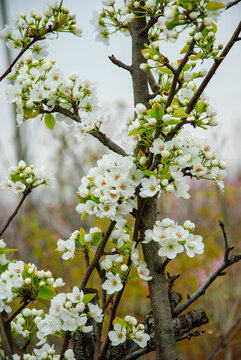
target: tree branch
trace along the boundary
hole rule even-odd
[[[90,135],[97,139],[105,146],[112,151],[123,156],[128,156],[128,155],[120,146],[115,143],[110,139],[103,133],[99,130],[98,132],[93,130],[94,131],[89,132]],[[43,111],[43,113],[53,113],[58,112],[70,118],[74,121],[78,123],[81,123],[81,118],[78,113],[73,113],[70,111],[58,105],[54,105],[56,106],[50,111]]]
[[[241,316],[239,316],[234,324],[230,327],[228,331],[223,335],[222,336],[220,341],[214,350],[208,358],[207,360],[211,360],[215,358],[215,356],[219,353],[221,349],[229,345],[226,343],[228,338],[233,330],[235,329],[240,322],[241,320]]]
[[[125,64],[119,60],[113,55],[109,56],[108,56],[112,63],[130,72],[132,71],[132,67],[128,65]]]
[[[8,357],[8,360],[11,360],[13,354],[11,340],[11,330],[9,335],[7,328],[6,330],[5,315],[7,315],[3,311],[0,315],[0,331],[2,343],[3,348],[7,357]],[[9,325],[6,326],[9,327]]]
[[[241,22],[240,22],[237,27],[228,43],[222,52],[218,59],[215,60],[213,65],[210,69],[208,73],[202,82],[194,95],[187,106],[186,110],[184,111],[189,115],[194,108],[199,98],[203,92],[213,76],[220,65],[230,50],[237,40],[240,32],[241,30]],[[171,140],[187,121],[184,118],[180,123],[175,126],[167,135],[165,140],[167,141]]]
[[[29,44],[19,52],[19,53],[7,69],[0,78],[0,82],[1,81],[11,72],[12,68],[22,55],[37,41],[41,39],[35,38],[33,38]]]
[[[115,221],[111,221],[110,225],[109,226],[96,251],[95,256],[93,260],[87,269],[83,278],[80,286],[80,290],[84,290],[90,276],[91,276],[92,272],[97,265],[101,256],[102,256],[104,249],[111,233],[114,228],[116,223]]]
[[[27,196],[30,192],[30,191],[28,192],[24,192],[21,199],[16,208],[12,214],[8,219],[6,223],[0,233],[0,238],[2,235],[5,231],[13,219],[17,214],[19,210]]]
[[[236,1],[232,1],[228,3],[225,9],[226,10],[230,8],[235,5],[237,5],[240,1],[241,3],[241,0],[234,0]]]
[[[194,36],[189,46],[188,50],[185,55],[176,71],[175,71],[172,83],[170,92],[167,100],[166,107],[167,108],[171,105],[173,98],[175,95],[176,91],[175,91],[179,76],[185,65],[188,61],[189,60],[189,56],[192,54],[195,43]],[[201,24],[197,31],[198,32],[202,31],[204,27],[204,24]]]
[[[215,281],[218,276],[222,276],[223,274],[223,270],[235,263],[240,261],[241,259],[241,253],[235,255],[229,256],[227,260],[224,260],[222,264],[214,271],[209,275],[207,279],[200,288],[179,306],[175,309],[174,314],[176,316],[183,312],[186,309],[195,301],[200,297],[205,294],[206,291],[211,284]]]

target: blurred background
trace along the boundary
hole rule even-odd
[[[57,123],[54,130],[49,130],[44,123],[36,119],[29,120],[19,127],[16,126],[14,107],[7,103],[5,92],[8,82],[6,78],[0,85],[1,128],[0,133],[0,164],[1,178],[10,165],[15,165],[19,159],[24,159],[28,164],[33,163],[37,166],[45,165],[56,177],[56,187],[37,189],[27,200],[5,234],[4,239],[9,247],[20,249],[15,256],[27,262],[33,262],[40,268],[53,271],[54,277],[63,276],[67,290],[78,283],[84,272],[84,262],[80,255],[73,260],[62,261],[60,253],[55,251],[58,238],[67,239],[71,233],[82,226],[87,229],[94,225],[98,226],[104,231],[109,222],[89,217],[81,222],[79,215],[75,211],[77,200],[76,194],[81,178],[105,151],[104,147],[89,136],[82,144],[75,143],[69,126]],[[223,259],[224,242],[218,223],[219,218],[224,221],[230,242],[239,253],[241,249],[241,140],[241,69],[240,65],[241,48],[238,42],[217,71],[206,91],[211,103],[218,111],[219,126],[211,130],[206,134],[215,145],[220,157],[228,162],[229,174],[225,182],[224,194],[212,183],[201,181],[191,181],[191,200],[177,200],[171,195],[163,195],[159,204],[160,217],[170,217],[181,223],[187,219],[197,224],[196,233],[203,236],[205,244],[205,253],[192,259],[182,255],[168,265],[168,271],[182,274],[175,284],[175,290],[183,294],[183,298],[197,289],[207,277],[210,272],[216,269]],[[105,126],[107,134],[114,140],[118,138],[118,133],[128,117],[133,114],[133,102],[131,82],[129,74],[111,63],[107,57],[113,54],[119,59],[127,64],[131,63],[131,43],[128,37],[117,35],[113,36],[108,47],[95,41],[94,27],[89,23],[93,11],[101,8],[101,0],[82,1],[66,0],[64,5],[77,13],[77,23],[83,30],[83,37],[79,38],[68,34],[59,34],[59,38],[49,42],[49,55],[67,74],[73,71],[78,72],[83,80],[87,79],[95,83],[101,109],[109,116],[110,120]],[[195,308],[202,307],[207,313],[210,322],[205,327],[206,333],[200,337],[178,343],[179,359],[200,360],[204,359],[231,360],[241,359],[241,322],[236,321],[241,315],[241,265],[236,263],[228,272],[226,276],[218,279],[202,298],[195,304]],[[120,307],[120,315],[132,314],[141,321],[149,309],[148,292],[147,283],[134,280],[127,286],[126,295]],[[42,9],[44,1],[30,0],[0,0],[0,28],[21,12],[29,13],[31,8]],[[240,20],[241,3],[226,11],[221,15],[218,25],[217,42],[225,45]],[[12,196],[8,189],[0,190],[0,227],[1,229],[19,200],[17,195]],[[185,41],[184,33],[175,44],[163,43],[163,53],[172,61],[177,59]],[[0,73],[2,74],[16,54],[7,51],[4,41],[0,41]],[[217,355],[211,355],[216,347],[229,331],[225,346]],[[94,287],[99,285],[97,275],[89,285]],[[211,62],[202,65],[208,69]],[[146,359],[154,358],[149,354]]]

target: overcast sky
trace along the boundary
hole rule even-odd
[[[130,77],[128,73],[112,64],[108,59],[108,55],[114,54],[117,58],[130,65],[131,59],[130,39],[120,35],[113,36],[108,47],[95,41],[95,34],[93,30],[93,26],[89,23],[93,10],[101,7],[101,0],[83,0],[79,1],[65,0],[64,5],[77,13],[78,24],[83,30],[83,38],[74,37],[70,34],[60,34],[58,39],[50,42],[49,51],[51,56],[59,66],[63,68],[66,74],[72,71],[78,72],[82,79],[88,79],[96,84],[100,103],[112,107],[116,102],[124,101],[130,108],[132,104],[132,93]],[[236,166],[241,163],[241,147],[240,143],[241,129],[241,41],[232,48],[230,53],[218,70],[211,82],[208,86],[206,92],[210,99],[211,103],[217,110],[220,124],[215,130],[217,142],[223,157],[231,164]],[[13,127],[10,118],[11,114],[9,105],[6,104],[5,88],[8,80],[4,79],[0,86],[1,127],[0,136],[1,147],[5,148],[4,155],[9,160],[13,158],[10,145],[13,137]],[[217,42],[226,44],[241,18],[241,3],[228,10],[221,16],[218,26]],[[12,18],[22,12],[28,13],[31,8],[41,9],[45,1],[29,0],[6,0],[8,17]],[[175,44],[163,43],[162,53],[168,55],[171,61],[176,59],[183,46],[183,39],[181,38]],[[7,65],[4,52],[4,41],[0,43],[0,74],[4,71]],[[34,143],[34,128],[30,132]],[[34,124],[33,120],[32,129]]]

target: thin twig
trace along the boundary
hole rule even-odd
[[[190,332],[190,333],[176,338],[176,342],[186,339],[190,340],[192,336],[193,337],[196,337],[201,335],[206,332],[204,331],[206,330],[195,330],[197,331]]]
[[[119,60],[113,55],[109,56],[108,56],[112,63],[130,72],[132,71],[132,70],[131,66],[125,64]]]
[[[210,274],[206,280],[197,291],[190,296],[189,296],[187,300],[186,300],[174,310],[174,316],[176,317],[186,309],[195,301],[200,297],[205,294],[206,291],[211,284],[215,281],[217,277],[224,275],[223,270],[235,263],[240,261],[241,259],[241,253],[235,255],[229,256],[227,260],[224,260],[222,264],[214,271]]]
[[[207,360],[211,360],[215,358],[215,356],[219,353],[221,349],[226,347],[228,344],[226,342],[231,333],[239,323],[241,320],[241,316],[239,316],[234,324],[230,327],[228,331],[223,335],[222,336],[220,341],[212,353],[208,358]]]
[[[229,247],[228,241],[226,233],[225,228],[223,221],[219,220],[219,225],[222,231],[224,239],[225,246],[224,259],[226,262],[228,259],[230,251],[235,247]]]
[[[218,59],[215,60],[213,65],[202,82],[192,98],[187,106],[186,110],[184,111],[189,115],[194,108],[199,98],[203,92],[218,68],[230,50],[237,40],[240,32],[241,30],[241,22],[240,22],[234,32],[231,38],[226,46],[220,55]],[[186,119],[182,119],[182,121],[173,128],[167,135],[165,140],[168,141],[172,139],[176,134],[183,126],[187,122]]]
[[[33,38],[29,44],[19,52],[19,53],[7,69],[0,78],[0,82],[1,81],[11,72],[12,68],[22,55],[37,41],[40,39],[36,38]]]
[[[21,306],[8,318],[5,321],[5,323],[9,323],[10,324],[13,319],[28,305],[30,301],[29,300],[25,300]]]
[[[125,288],[125,287],[127,283],[126,281],[123,285],[123,287],[117,294],[115,300],[113,304],[109,322],[108,331],[107,333],[113,329],[113,321],[115,318],[119,304]],[[107,335],[105,343],[103,345],[99,358],[99,360],[104,360],[110,343],[109,337]],[[127,263],[128,268],[129,266],[129,270],[130,272],[131,258],[132,257],[129,257]]]
[[[92,130],[89,134],[93,137],[97,139],[104,145],[112,151],[119,154],[123,156],[128,156],[128,155],[120,146],[115,143],[110,139],[103,133],[100,131],[96,132],[98,131]],[[53,113],[58,112],[70,118],[74,121],[78,123],[81,123],[81,118],[78,113],[74,113],[68,110],[63,108],[59,105],[56,105],[52,110],[48,111],[49,110],[45,110],[41,113]]]
[[[24,192],[21,199],[16,208],[12,214],[8,219],[6,223],[0,233],[0,238],[2,235],[8,227],[11,222],[13,219],[17,214],[20,208],[27,196],[30,192],[30,191],[28,192]]]
[[[114,228],[116,223],[115,221],[111,221],[110,225],[109,226],[96,251],[95,256],[93,260],[87,269],[83,278],[80,286],[80,290],[84,290],[85,287],[94,269],[97,265],[101,256],[102,256],[104,249],[111,233]]]
[[[235,5],[237,5],[240,1],[241,3],[241,0],[234,0],[236,1],[232,1],[228,3],[225,9],[226,10],[230,8]]]
[[[188,61],[189,60],[189,56],[192,54],[194,46],[196,41],[195,42],[194,37],[190,43],[188,50],[185,55],[176,71],[175,72],[171,87],[171,89],[167,100],[166,107],[167,108],[171,105],[173,98],[175,95],[176,86],[179,78],[179,76],[185,65]],[[203,25],[202,23],[197,31],[198,32],[202,31],[204,27],[204,23]]]

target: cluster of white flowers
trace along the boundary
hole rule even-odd
[[[188,257],[194,257],[195,254],[202,254],[204,251],[204,245],[202,241],[202,237],[191,233],[195,228],[195,224],[188,220],[184,222],[183,226],[179,225],[169,218],[166,218],[161,221],[157,221],[154,226],[153,230],[146,230],[145,235],[145,239],[142,243],[148,243],[153,240],[159,243],[160,247],[158,254],[160,256],[165,256],[170,259],[172,259],[176,257],[178,253],[182,253],[185,249]]]
[[[4,310],[7,312],[11,312],[11,308],[9,305],[16,297],[22,298],[28,301],[34,300],[40,297],[46,298],[47,293],[47,297],[53,295],[55,291],[55,289],[64,286],[64,281],[60,278],[54,280],[50,271],[37,270],[36,266],[32,264],[26,264],[21,261],[5,261],[6,263],[4,269],[0,275],[0,312]],[[5,247],[5,243],[1,242],[1,245]]]
[[[77,108],[80,117],[88,112],[93,111],[97,109],[97,102],[94,89],[89,81],[81,81],[78,74],[73,72],[67,77],[65,77],[59,67],[54,62],[49,59],[42,59],[35,61],[30,53],[25,59],[18,62],[12,70],[10,78],[15,80],[14,85],[8,85],[7,90],[7,95],[10,102],[16,105],[17,117],[17,122],[20,124],[25,120],[32,118],[44,113],[53,111],[56,105],[61,106],[62,108],[76,113]],[[59,112],[55,118],[60,121],[64,120],[68,123],[72,123],[73,120]]]
[[[60,355],[56,354],[56,352],[54,348],[54,345],[50,346],[49,344],[44,344],[41,348],[37,349],[37,348],[34,349],[32,354],[26,353],[28,354],[23,354],[23,360],[41,360],[45,359],[46,360],[58,360],[60,359]],[[72,349],[69,349],[65,351],[64,355],[64,359],[69,360],[75,360],[74,353]],[[21,357],[17,354],[12,355],[13,359],[14,360],[21,360]]]
[[[11,49],[19,49],[27,47],[33,39],[38,40],[30,47],[34,57],[38,59],[48,54],[46,48],[48,45],[47,41],[42,39],[49,39],[54,38],[53,34],[60,32],[69,32],[78,36],[82,36],[82,30],[75,25],[76,23],[75,19],[76,15],[75,13],[70,13],[69,10],[61,6],[60,1],[54,1],[56,0],[47,2],[42,14],[37,9],[32,9],[30,12],[31,17],[29,19],[26,14],[22,13],[13,20],[11,25],[5,25],[4,29],[0,31],[0,39],[6,39],[6,45]]]
[[[90,230],[88,234],[87,235],[82,227],[79,232],[78,230],[77,230],[73,232],[69,238],[69,239],[65,240],[59,239],[57,243],[57,250],[65,253],[61,256],[64,260],[73,259],[76,251],[79,251],[83,253],[88,253],[90,250],[92,246],[97,246],[102,238],[102,234],[101,230],[97,227],[92,227],[94,228],[90,228]],[[76,249],[76,245],[78,246]]]
[[[204,21],[205,26],[211,26],[212,22],[216,20],[219,13],[218,8],[220,9],[226,5],[220,1],[216,3],[220,6],[210,6],[207,8],[208,1],[201,1],[180,2],[177,6],[176,2],[165,7],[163,12],[163,4],[158,0],[146,0],[142,1],[130,0],[126,0],[124,5],[119,6],[117,0],[101,0],[104,7],[100,12],[95,11],[91,21],[94,26],[97,33],[96,40],[99,41],[103,41],[107,46],[109,43],[109,36],[119,30],[128,34],[128,23],[129,23],[139,16],[143,16],[141,12],[145,11],[147,19],[158,13],[158,21],[154,23],[149,32],[150,39],[159,40],[163,40],[175,42],[179,34],[179,32],[183,30],[183,26],[191,26],[201,19]]]
[[[34,319],[38,329],[37,336],[40,341],[39,341],[38,345],[43,345],[46,341],[46,337],[51,334],[58,334],[61,330],[73,332],[77,330],[85,333],[93,331],[93,325],[87,325],[88,316],[92,318],[97,322],[101,322],[103,318],[102,310],[97,305],[90,303],[86,304],[90,301],[87,296],[75,286],[70,294],[60,293],[52,299],[48,314],[42,314]],[[87,304],[89,310],[85,310]]]
[[[133,317],[128,315],[123,319],[117,317],[114,321],[114,330],[110,331],[109,331],[108,335],[111,342],[112,342],[112,346],[116,346],[125,342],[128,340],[132,340],[136,343],[142,348],[146,347],[148,340],[149,342],[150,336],[146,333],[144,332],[144,328],[145,329],[143,324],[137,324],[137,320]]]
[[[6,188],[10,188],[15,194],[28,193],[33,189],[41,185],[50,185],[54,182],[54,178],[51,174],[47,174],[45,167],[35,168],[35,166],[33,165],[28,166],[23,160],[19,160],[18,166],[12,166],[8,169],[8,173],[4,177],[0,184],[1,187]]]
[[[140,197],[152,197],[162,190],[173,193],[178,197],[182,197],[187,199],[191,196],[188,193],[189,185],[185,182],[185,177],[192,177],[198,179],[205,179],[214,180],[222,190],[224,189],[223,178],[227,175],[226,166],[226,162],[218,159],[215,151],[208,143],[206,137],[194,137],[190,132],[186,131],[181,132],[174,138],[170,141],[165,141],[163,137],[158,138],[153,141],[152,136],[154,128],[150,128],[150,141],[151,145],[149,149],[155,156],[160,156],[160,162],[156,171],[152,173],[148,172],[146,177],[141,179]],[[139,161],[145,175],[145,164],[148,157],[142,156]],[[136,143],[142,139],[143,133],[139,133]],[[214,114],[215,112],[212,108],[208,108],[207,112]]]
[[[43,310],[38,310],[34,308],[30,309],[28,308],[24,308],[26,309],[23,309],[21,313],[20,313],[12,320],[11,325],[12,333],[17,334],[29,339],[33,337],[36,333],[36,326],[34,326],[34,321],[35,317],[40,316],[43,312]]]
[[[74,128],[74,132],[73,134],[77,141],[77,142],[81,142],[87,134],[92,132],[93,131],[97,130],[98,131],[103,123],[107,122],[108,118],[108,117],[103,115],[97,112],[95,113],[86,113],[88,114],[82,116],[81,118],[81,122],[79,123],[75,123],[73,124]]]
[[[76,207],[76,211],[81,214],[85,213],[102,218],[106,217],[115,220],[121,219],[125,215],[132,211],[135,205],[134,199],[136,187],[140,184],[141,179],[143,176],[142,171],[137,169],[132,157],[126,157],[116,154],[107,154],[97,161],[97,167],[90,169],[86,177],[82,177],[81,184],[78,189],[78,196],[81,203]]]

